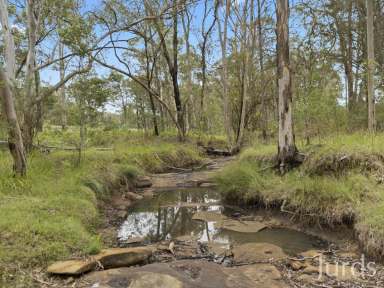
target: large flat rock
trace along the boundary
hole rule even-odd
[[[226,268],[220,265],[211,262],[191,260],[182,260],[168,263],[156,263],[147,265],[140,267],[134,267],[114,269],[104,271],[94,272],[86,276],[81,287],[116,288],[139,288],[143,287],[164,288],[230,288],[234,287],[239,288],[284,288],[289,287],[282,279],[280,272],[272,264],[258,264],[239,267]]]
[[[105,269],[131,266],[133,265],[145,263],[152,254],[154,248],[148,247],[136,247],[132,248],[114,248],[102,250],[101,253],[89,258],[85,260],[74,260],[60,261],[55,263],[51,265],[47,268],[47,272],[51,274],[66,275],[80,275],[95,269],[99,265]]]
[[[96,268],[97,264],[97,261],[93,259],[88,259],[90,260],[74,260],[60,261],[55,263],[51,265],[47,268],[47,272],[51,274],[66,275],[80,275],[84,273],[88,272]]]
[[[269,243],[248,243],[246,244],[238,245],[233,248],[234,260],[239,263],[245,263],[260,262],[272,260],[278,260],[285,259],[287,256],[280,247]]]
[[[152,255],[153,249],[146,247],[136,247],[132,248],[113,248],[102,250],[101,253],[95,256],[95,259],[101,263],[104,269],[124,267],[139,264],[144,262],[148,260],[148,258]]]
[[[219,229],[223,229],[244,233],[255,233],[267,228],[267,227],[268,226],[261,222],[257,221],[244,221],[232,219],[225,219],[216,223],[215,222],[215,227]]]
[[[226,216],[219,213],[214,212],[210,211],[198,211],[200,212],[196,212],[192,217],[193,220],[198,220],[208,222],[212,222],[223,221],[229,218],[226,217]]]

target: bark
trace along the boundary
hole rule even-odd
[[[289,32],[288,28],[289,10],[288,0],[277,0],[277,9],[276,13],[277,17],[277,25],[276,29],[277,37],[278,85],[278,102],[279,124],[278,147],[278,165],[279,163],[281,173],[283,173],[296,161],[297,149],[295,145],[295,140],[293,127],[292,110],[292,86],[289,53]]]
[[[242,17],[243,21],[242,26],[242,36],[241,51],[244,58],[243,60],[242,79],[242,98],[241,105],[240,120],[237,137],[236,141],[236,145],[235,149],[238,151],[239,150],[243,140],[245,125],[246,108],[248,99],[248,79],[249,51],[247,36],[247,16],[248,2],[249,1],[245,0],[244,5],[243,15]]]
[[[1,95],[4,113],[6,117],[8,126],[8,140],[10,152],[12,156],[13,160],[13,168],[16,175],[22,176],[26,175],[27,169],[27,164],[23,142],[21,131],[17,118],[11,87],[6,75],[0,66],[0,95]]]
[[[15,63],[16,59],[15,54],[15,48],[14,39],[9,25],[8,6],[8,0],[0,0],[0,22],[2,27],[2,31],[4,39],[5,57],[5,72],[7,77],[9,81],[13,84],[15,77],[16,64]]]
[[[257,0],[258,14],[258,21],[257,25],[258,29],[258,47],[259,61],[261,80],[260,82],[263,83],[265,78],[264,75],[264,43],[262,25],[262,19],[261,21],[262,14],[263,4],[262,6],[261,0]],[[268,119],[268,112],[267,101],[266,96],[267,98],[267,93],[263,93],[263,94],[261,98],[261,122],[262,136],[264,141],[268,140],[267,139]]]
[[[185,127],[186,134],[192,125],[193,128],[193,122],[194,108],[192,100],[192,67],[191,63],[190,42],[191,16],[187,6],[185,6],[185,10],[182,19],[182,24],[185,44],[186,54],[187,78],[186,83],[187,97],[185,105],[185,118],[186,122]]]
[[[151,70],[150,63],[150,59],[147,35],[144,38],[144,45],[146,61],[146,71],[147,85],[149,89],[152,89],[153,69],[154,67],[153,66]],[[152,118],[154,133],[155,136],[159,136],[159,132],[158,125],[157,121],[156,108],[152,93],[148,90],[147,92],[149,97],[151,110],[152,114]],[[155,66],[155,63],[151,64]]]
[[[218,21],[218,25],[220,44],[221,48],[222,66],[221,73],[223,105],[224,127],[226,132],[227,138],[227,142],[231,151],[233,147],[233,140],[231,128],[231,120],[229,108],[228,89],[228,71],[227,48],[227,34],[228,22],[230,14],[231,8],[231,1],[227,0],[226,4],[223,28],[221,25],[221,21]],[[219,11],[216,9],[216,13]]]
[[[35,101],[36,96],[33,89],[35,78],[36,49],[37,34],[38,30],[39,20],[39,10],[38,3],[35,3],[35,0],[27,0],[27,12],[28,34],[28,50],[26,64],[26,72],[25,95],[24,117],[23,130],[23,134],[26,151],[30,151],[32,147],[35,125],[35,114],[36,110]]]
[[[206,81],[207,83],[206,74],[207,67],[206,58],[206,53],[209,35],[210,35],[215,25],[217,19],[216,17],[217,15],[216,10],[219,3],[215,0],[214,14],[214,18],[207,30],[205,30],[205,25],[208,15],[209,11],[208,6],[208,0],[204,0],[204,14],[202,22],[201,32],[202,40],[201,44],[199,45],[200,49],[201,57],[201,64],[202,78],[201,82],[200,101],[200,112],[199,127],[201,132],[207,129],[207,120],[205,114],[205,107],[204,103],[205,99]]]
[[[65,130],[67,126],[66,102],[65,86],[64,84],[58,91],[59,96],[60,110],[60,118],[62,130]],[[63,57],[64,57],[64,45],[60,40],[59,45],[59,56],[61,60],[59,62],[60,82],[61,80],[62,82],[65,77],[65,65]]]
[[[14,98],[12,91],[15,78],[15,60],[16,62],[14,39],[9,26],[8,7],[8,2],[5,0],[0,0],[0,19],[4,40],[4,54],[6,67],[5,68],[5,73],[0,65],[0,97],[1,95],[3,109],[8,126],[8,139],[9,147],[13,160],[13,169],[16,175],[22,176],[26,174],[27,170],[27,164],[23,140],[21,131],[17,117]]]
[[[374,133],[375,131],[375,108],[374,85],[374,70],[375,66],[374,51],[374,32],[373,21],[374,21],[373,2],[374,0],[366,0],[367,10],[367,52],[368,56],[367,83],[367,91],[368,113],[368,128],[369,132]]]
[[[169,72],[171,76],[173,91],[174,101],[176,109],[176,116],[177,122],[178,136],[180,141],[185,141],[185,130],[184,111],[181,99],[179,86],[178,81],[178,6],[177,0],[174,0],[173,4],[172,13],[173,26],[172,45],[173,52],[172,55],[172,59],[168,49],[167,42],[165,38],[164,32],[162,30],[162,25],[157,17],[154,17],[154,22],[156,30],[160,38],[161,48],[168,67]],[[151,6],[146,1],[145,3],[148,10],[151,14],[155,14]]]

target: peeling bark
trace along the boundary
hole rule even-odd
[[[296,162],[297,150],[295,143],[295,139],[293,127],[292,110],[292,85],[289,54],[289,32],[288,28],[289,10],[288,0],[277,0],[277,29],[276,27],[277,39],[278,83],[278,106],[279,124],[278,147],[278,163],[280,167],[280,171],[283,173],[288,169],[290,165]]]

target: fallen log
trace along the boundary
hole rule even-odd
[[[207,155],[216,156],[230,156],[234,155],[229,151],[220,149],[218,149],[211,147],[205,147],[205,150]]]

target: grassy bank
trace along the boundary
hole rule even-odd
[[[239,160],[223,170],[217,177],[218,182],[226,200],[240,204],[268,206],[283,210],[302,221],[332,226],[344,223],[353,225],[362,247],[366,253],[374,257],[383,258],[384,254],[384,188],[381,184],[384,170],[384,136],[360,135],[342,136],[324,139],[319,143],[299,148],[306,156],[304,163],[299,167],[282,176],[278,175],[273,167],[276,150],[276,145],[257,145],[244,151],[240,156]]]
[[[85,153],[80,165],[77,165],[77,151],[51,150],[48,154],[36,151],[29,156],[29,168],[27,178],[13,178],[11,168],[11,160],[7,151],[0,151],[0,287],[34,287],[34,282],[27,273],[21,273],[37,267],[44,267],[53,261],[73,256],[80,256],[98,252],[103,245],[96,231],[100,220],[100,212],[97,208],[99,199],[107,200],[111,192],[122,177],[133,177],[139,173],[158,172],[166,171],[175,166],[190,166],[201,162],[201,157],[194,145],[186,143],[182,145],[171,139],[153,139],[135,134],[119,132],[119,135],[108,135],[108,144],[103,146],[112,148],[111,150],[101,151],[94,148],[102,146],[94,138],[90,138],[89,147]],[[44,135],[46,144],[56,141],[55,145],[71,145],[64,142],[71,138],[56,138],[51,135]]]

